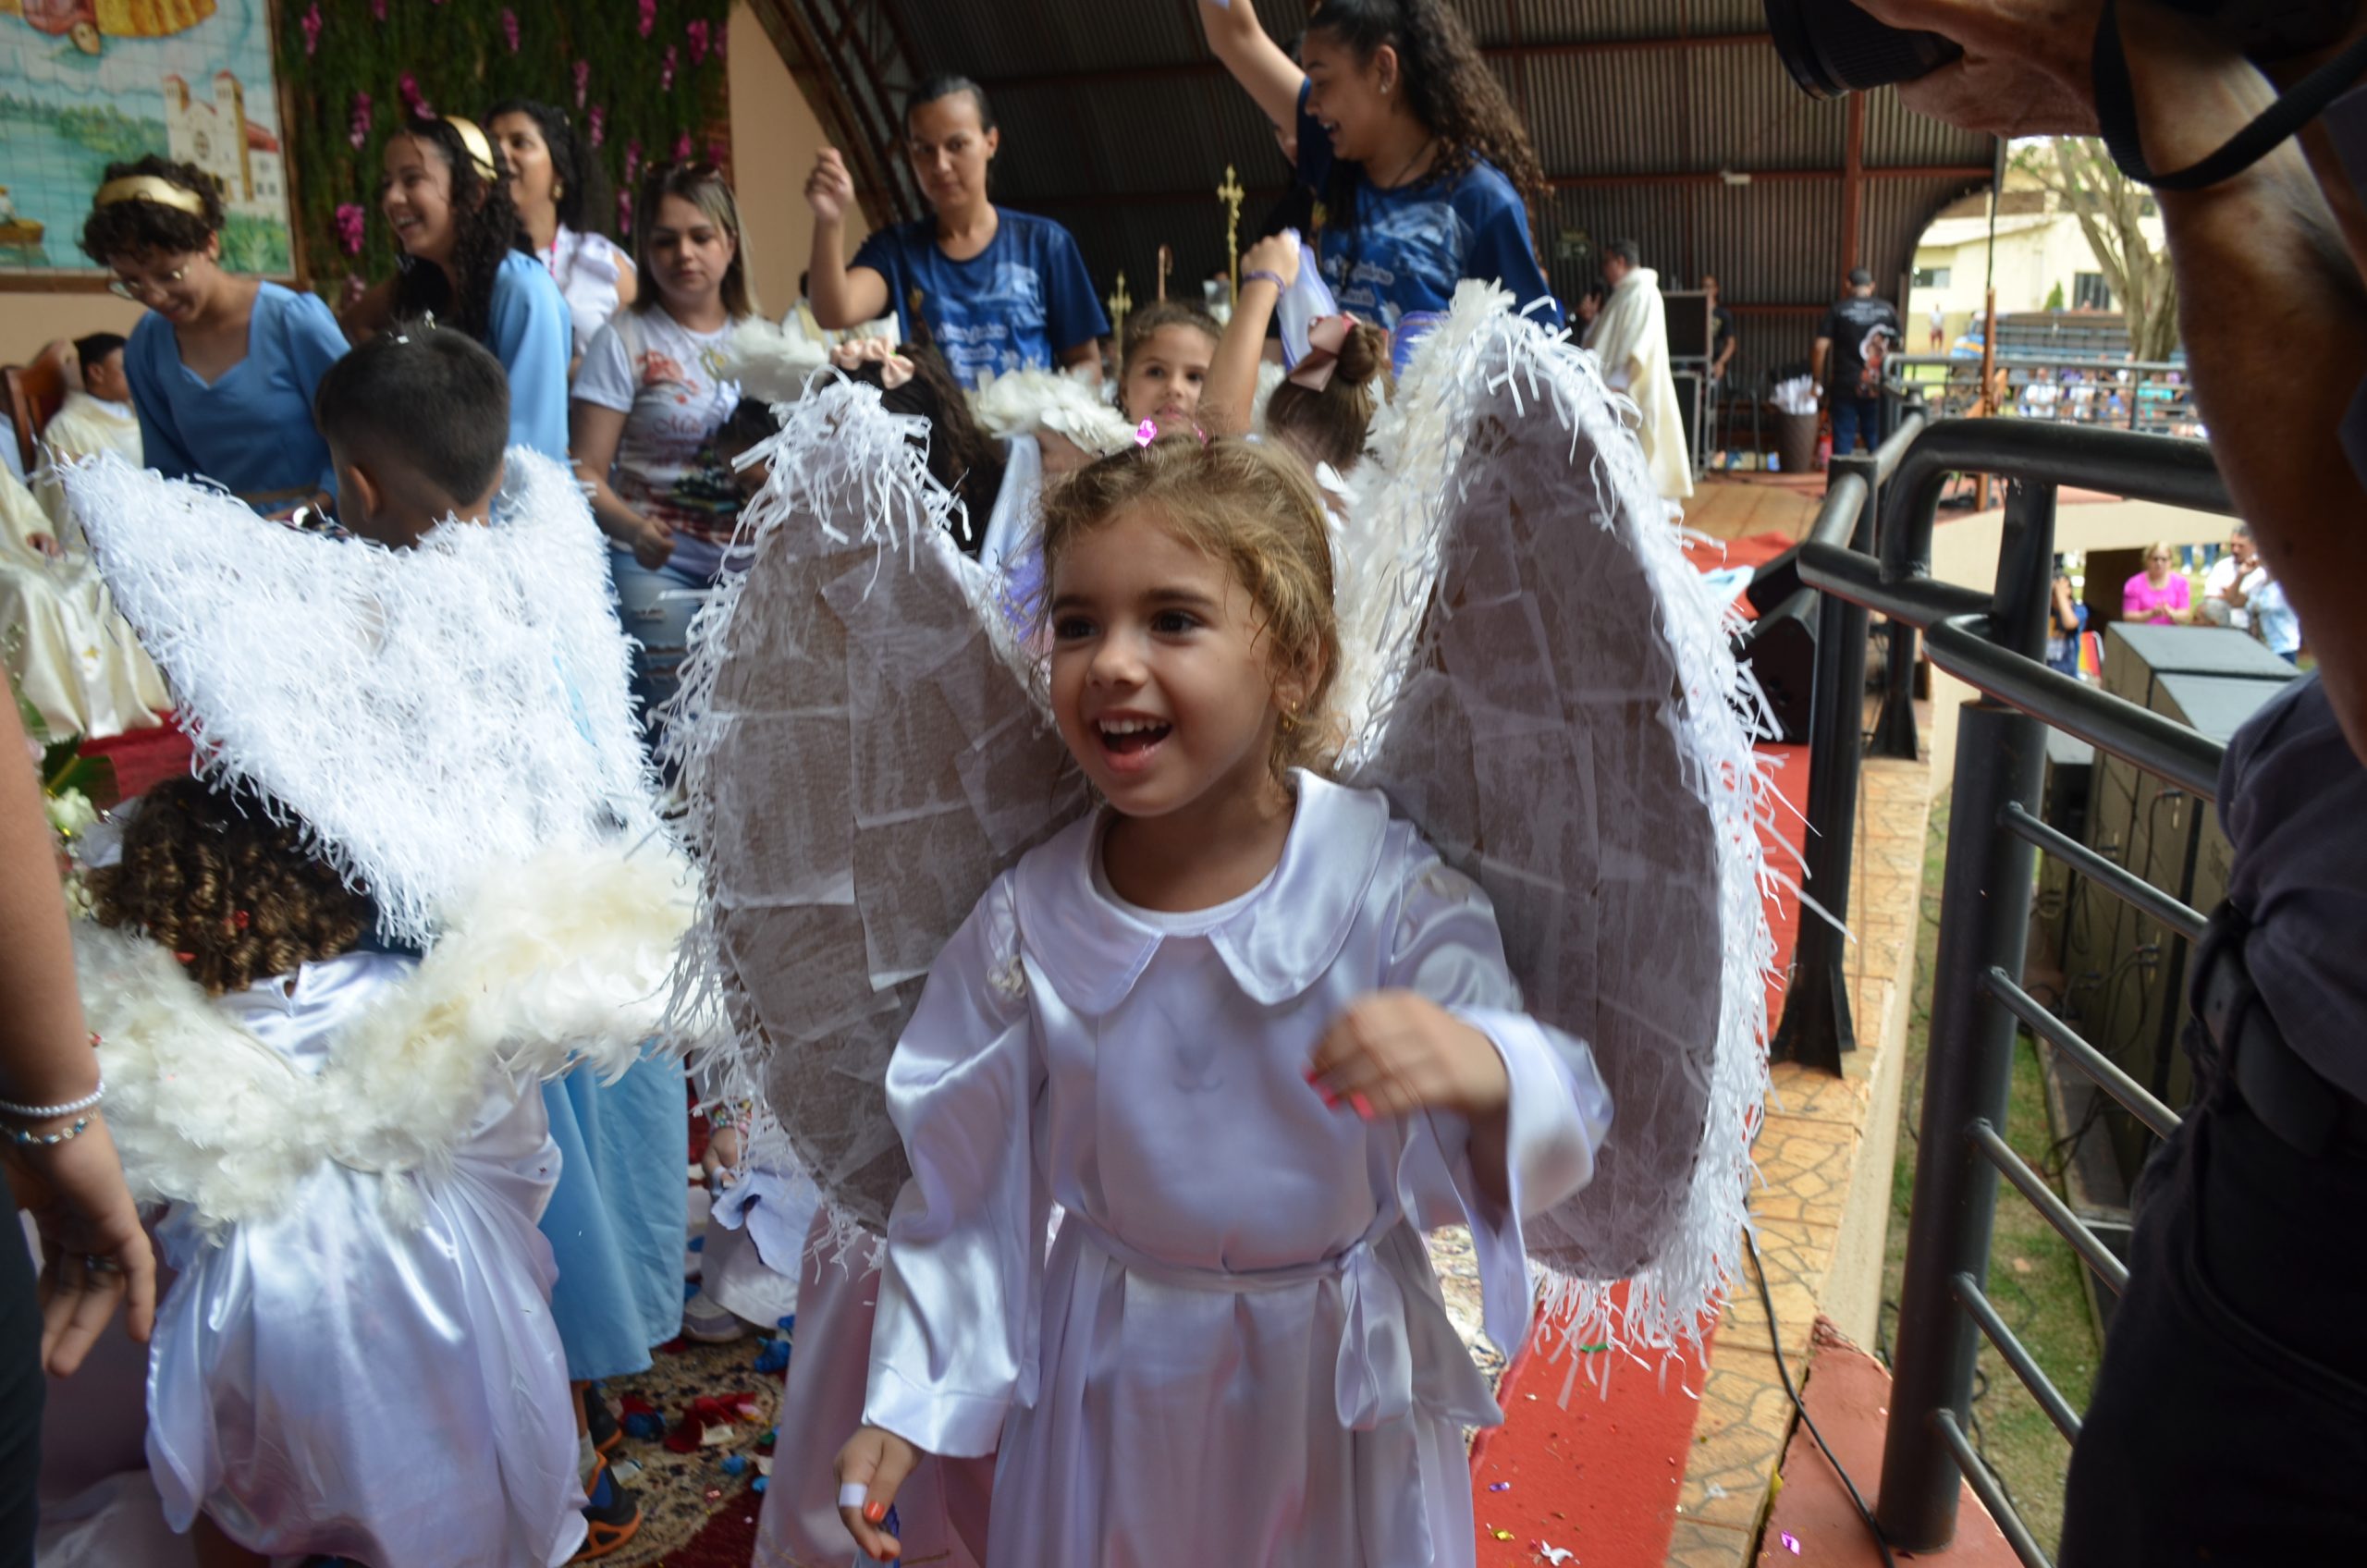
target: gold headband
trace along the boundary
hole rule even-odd
[[[93,208],[102,207],[128,201],[143,201],[166,206],[202,218],[206,207],[200,194],[154,175],[137,175],[114,179],[103,185],[94,195]]]
[[[483,178],[490,181],[496,178],[497,167],[492,148],[484,133],[472,119],[456,116],[446,116],[444,121],[455,130]]]

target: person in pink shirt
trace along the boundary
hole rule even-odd
[[[2190,606],[2190,585],[2185,576],[2174,570],[2175,553],[2168,544],[2156,543],[2147,551],[2145,570],[2129,578],[2124,587],[2123,619],[2152,624],[2174,624],[2187,619]]]

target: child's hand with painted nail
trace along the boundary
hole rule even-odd
[[[1511,1084],[1501,1056],[1488,1037],[1418,993],[1386,989],[1360,997],[1341,1014],[1318,1043],[1308,1071],[1309,1082],[1328,1104],[1349,1109],[1365,1118],[1405,1115],[1432,1106],[1459,1112],[1476,1124],[1500,1118],[1507,1107]]]
[[[900,1558],[901,1547],[889,1526],[895,1495],[920,1461],[921,1452],[907,1439],[882,1428],[865,1426],[842,1447],[836,1464],[841,1485],[839,1512],[851,1536],[865,1555],[880,1562]]]

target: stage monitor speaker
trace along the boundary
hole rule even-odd
[[[1798,558],[1799,547],[1795,545],[1772,557],[1757,568],[1744,593],[1755,614],[1765,615],[1806,587],[1800,573]]]
[[[1817,594],[1807,589],[1797,592],[1772,612],[1764,613],[1734,641],[1736,660],[1748,662],[1768,701],[1783,744],[1803,744],[1809,741],[1817,650]]]
[[[1711,355],[1712,324],[1711,306],[1708,293],[1699,291],[1663,292],[1668,355],[1674,360],[1695,359],[1706,361]]]

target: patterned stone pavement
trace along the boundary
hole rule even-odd
[[[1799,1376],[1839,1243],[1854,1182],[1872,1181],[1877,1199],[1888,1205],[1889,1171],[1859,1170],[1861,1154],[1877,1129],[1868,1125],[1894,1008],[1907,1006],[1929,802],[1929,769],[1920,764],[1868,761],[1861,783],[1862,806],[1848,921],[1855,940],[1845,960],[1859,1046],[1840,1078],[1794,1063],[1778,1063],[1757,1155],[1762,1182],[1751,1204],[1784,1356]],[[1731,1568],[1751,1561],[1773,1476],[1794,1418],[1772,1351],[1776,1342],[1746,1264],[1722,1318],[1700,1393],[1701,1411],[1683,1483],[1666,1568]]]

